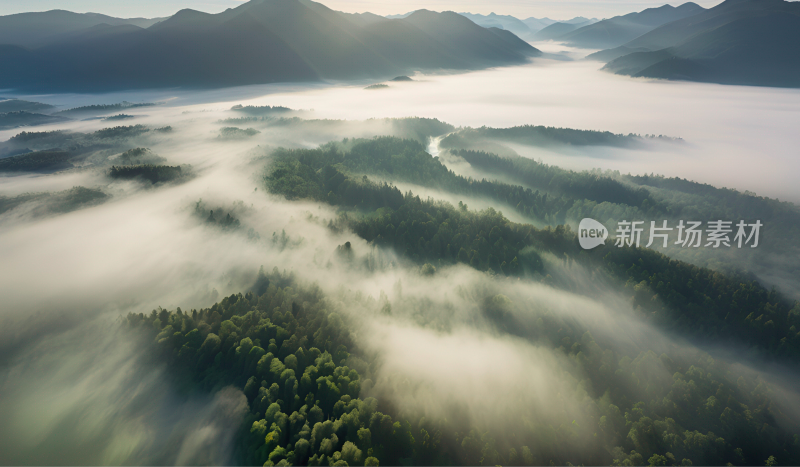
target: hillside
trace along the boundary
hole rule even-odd
[[[147,29],[126,25],[96,27],[58,42],[33,50],[0,45],[0,59],[11,65],[0,70],[0,88],[35,90],[75,91],[170,87],[215,87],[266,83],[391,77],[419,70],[448,69],[475,69],[523,62],[541,53],[508,31],[483,28],[454,12],[436,13],[421,9],[402,19],[388,19],[368,14],[360,15],[340,13],[314,2],[302,0],[254,0],[215,15],[186,9]]]
[[[800,8],[797,2],[790,2],[782,0],[726,0],[718,5],[700,13],[662,26],[623,45],[632,48],[642,47],[651,50],[657,50],[674,46],[697,35],[714,29],[737,20],[766,15],[772,12],[782,12],[796,14]]]
[[[459,13],[476,24],[485,28],[496,28],[506,30],[523,39],[528,39],[537,31],[542,28],[531,28],[532,22],[529,24],[515,17],[506,15],[499,15],[492,13],[488,15],[484,15],[467,13]]]
[[[51,105],[37,102],[33,102],[17,99],[7,99],[0,97],[0,113],[15,112],[25,111],[26,112],[50,112],[56,109]]]
[[[556,38],[571,46],[589,48],[611,48],[620,46],[664,24],[698,14],[705,9],[694,3],[689,2],[676,7],[667,4],[657,8],[650,8],[637,13],[632,13],[603,20],[592,24],[586,25],[560,36]]]
[[[32,126],[62,122],[68,120],[67,118],[28,112],[26,111],[11,111],[13,112],[0,113],[0,130],[10,129],[25,126]]]
[[[142,18],[121,19],[95,13],[86,13],[82,14],[61,10],[50,10],[52,11],[24,13],[4,16],[0,16],[0,44],[8,44],[26,47],[35,47],[44,45],[60,39],[64,35],[84,30],[99,25],[116,26],[129,25],[138,28],[147,28],[164,19],[162,18],[148,19]]]
[[[530,17],[521,21],[533,32],[535,32],[542,29],[547,26],[556,22],[558,22],[549,18],[541,18]]]
[[[591,19],[580,23],[559,22],[551,24],[537,32],[532,37],[532,39],[537,41],[552,40],[556,39],[564,35],[588,25],[592,24]]]
[[[531,17],[523,20],[510,15],[500,15],[493,13],[486,15],[467,13],[458,13],[481,26],[487,28],[496,28],[506,30],[525,40],[537,40],[535,34],[541,30],[554,24],[565,24],[571,26],[587,25],[597,21],[596,19],[590,19],[583,17],[576,17],[569,20],[561,21],[557,21],[547,18],[539,18]]]
[[[794,87],[800,86],[800,6],[797,2],[740,0],[729,0],[696,16],[668,24],[625,45],[629,49],[636,48],[637,52],[619,56],[611,61],[603,68],[608,71],[639,77],[674,79],[731,84]],[[609,59],[615,51],[606,51]]]

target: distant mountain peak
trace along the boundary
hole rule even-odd
[[[357,15],[339,12],[310,0],[253,0],[215,15],[185,8],[169,18],[145,29],[113,23],[106,34],[96,19],[78,32],[70,32],[63,40],[30,50],[0,45],[4,66],[0,68],[0,88],[76,91],[188,86],[193,87],[219,87],[278,82],[388,78],[423,70],[465,70],[523,63],[542,53],[512,33],[498,28],[483,28],[463,16],[451,11],[438,13],[421,8],[402,19],[387,19],[374,15]],[[5,31],[0,16],[0,37]]]
[[[796,60],[800,53],[800,2],[786,2],[782,0],[728,0],[708,10],[700,9],[698,13],[663,25],[615,49],[601,52],[610,61],[604,69],[620,74],[656,78],[676,79],[733,84],[791,87],[800,87],[800,61]]]
[[[550,38],[561,41],[571,46],[601,49],[609,49],[618,47],[665,24],[691,16],[706,10],[696,4],[690,2],[677,7],[666,4],[659,7],[648,8],[641,11],[614,17],[580,27],[571,31],[564,28],[562,34]]]
[[[200,19],[204,19],[212,16],[211,14],[188,8],[179,10],[168,20],[177,21],[189,20]],[[259,1],[257,0],[251,0],[254,1]]]
[[[418,9],[404,19],[413,22],[419,20],[429,20],[444,19],[451,21],[459,22],[466,25],[467,24],[474,25],[474,23],[467,18],[457,13],[450,11],[437,12],[425,9]]]

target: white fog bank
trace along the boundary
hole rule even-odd
[[[22,96],[34,100],[39,99],[69,107],[81,102],[95,103],[156,101],[171,105],[194,105],[194,110],[225,109],[235,104],[254,105],[279,105],[297,109],[315,110],[306,118],[365,120],[372,118],[419,116],[439,119],[457,126],[507,127],[526,124],[610,131],[617,133],[660,134],[683,138],[685,144],[656,151],[576,149],[569,151],[535,150],[530,155],[549,163],[579,170],[597,167],[635,174],[652,173],[681,177],[717,186],[753,191],[762,195],[800,203],[800,188],[795,184],[800,171],[800,160],[797,156],[800,139],[796,126],[800,118],[800,90],[637,79],[599,71],[603,63],[583,60],[567,61],[537,59],[532,64],[451,75],[417,75],[414,82],[392,82],[387,89],[365,90],[366,83],[351,85],[266,85],[194,92],[170,90],[100,95]],[[587,52],[549,43],[536,45],[553,52],[562,52],[576,57]],[[14,132],[0,132],[0,140],[10,137]],[[152,108],[144,108],[141,113],[152,113]]]

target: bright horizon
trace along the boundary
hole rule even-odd
[[[401,14],[423,8],[436,11],[452,11],[485,14],[511,15],[523,19],[531,17],[565,20],[578,16],[605,18],[669,4],[677,6],[686,1],[639,0],[635,1],[623,0],[598,2],[587,0],[558,1],[554,0],[504,0],[493,2],[478,0],[463,1],[447,0],[419,1],[385,0],[376,1],[354,0],[323,0],[319,2],[335,10],[352,13],[370,12],[381,15]],[[210,13],[217,13],[244,3],[240,0],[141,0],[134,2],[119,0],[5,0],[0,3],[0,16],[28,12],[36,12],[60,9],[80,13],[93,12],[121,18],[142,17],[148,18],[170,16],[181,9],[189,8]],[[697,0],[694,2],[708,9],[721,2],[717,0]]]

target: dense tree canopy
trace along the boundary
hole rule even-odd
[[[209,391],[233,384],[246,394],[250,409],[238,438],[237,461],[247,465],[398,465],[402,464],[497,465],[564,464],[681,465],[763,464],[770,456],[790,464],[800,459],[800,437],[782,427],[793,423],[773,405],[770,388],[764,381],[737,372],[706,354],[675,351],[671,356],[650,351],[629,355],[611,349],[581,324],[545,310],[531,309],[501,296],[485,297],[483,308],[497,324],[517,316],[513,327],[498,326],[566,356],[564,396],[576,400],[585,416],[580,422],[554,424],[523,407],[500,428],[465,419],[431,419],[395,409],[391,401],[371,396],[373,371],[381,371],[375,356],[362,353],[353,340],[354,317],[339,313],[318,288],[302,285],[276,270],[268,275],[261,271],[251,293],[231,295],[208,309],[186,311],[153,310],[151,314],[129,314],[127,324],[151,336],[158,354],[170,362],[189,383]],[[507,313],[492,312],[501,308]]]
[[[672,259],[663,254],[645,248],[604,246],[588,252],[580,248],[575,234],[567,227],[537,229],[532,226],[511,223],[493,208],[476,214],[462,204],[457,209],[446,203],[422,199],[385,183],[374,183],[365,176],[355,178],[339,171],[377,166],[383,171],[389,171],[393,157],[386,155],[401,152],[405,161],[410,157],[419,157],[414,169],[402,169],[408,178],[421,179],[415,172],[449,174],[438,178],[461,180],[428,155],[426,159],[417,143],[393,138],[377,138],[371,141],[344,142],[342,147],[331,144],[315,150],[278,151],[265,179],[269,189],[290,199],[312,199],[359,210],[342,221],[365,240],[392,248],[417,263],[465,263],[479,270],[518,276],[526,272],[547,276],[538,252],[550,252],[559,257],[579,261],[594,268],[600,267],[610,279],[625,285],[624,289],[644,318],[664,328],[703,343],[714,342],[732,344],[734,348],[750,348],[757,353],[795,364],[800,356],[800,306],[744,276],[728,275]]]
[[[109,172],[110,177],[116,179],[139,179],[147,181],[151,183],[158,183],[172,181],[178,179],[184,175],[181,167],[177,166],[154,165],[148,164],[140,165],[118,166],[112,166]]]

